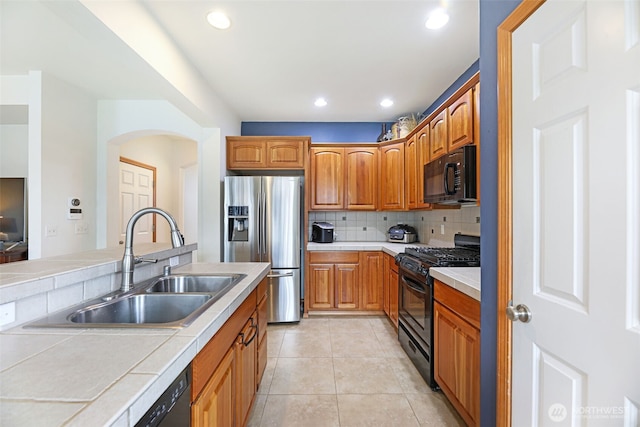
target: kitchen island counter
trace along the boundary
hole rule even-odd
[[[195,263],[173,269],[175,273],[239,273],[248,275],[189,326],[182,329],[140,329],[136,328],[74,329],[27,328],[19,326],[0,333],[0,426],[76,426],[99,425],[132,426],[139,420],[181,371],[186,367],[269,272],[269,263]]]

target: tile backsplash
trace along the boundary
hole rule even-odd
[[[466,206],[459,209],[439,209],[427,211],[389,212],[333,211],[321,212],[317,211],[309,212],[309,239],[311,235],[311,224],[315,221],[329,222],[335,225],[335,241],[387,241],[386,232],[390,227],[399,223],[407,224],[416,228],[420,243],[441,246],[453,246],[454,236],[457,233],[480,235],[480,208],[476,206]]]

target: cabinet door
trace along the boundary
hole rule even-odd
[[[445,109],[435,117],[434,117],[430,123],[429,137],[430,139],[430,160],[432,161],[441,156],[447,153],[447,110]]]
[[[404,181],[405,169],[404,142],[401,142],[381,147],[380,150],[381,154],[380,163],[380,210],[405,210],[405,190]]]
[[[389,295],[389,291],[390,287],[389,284],[390,264],[390,260],[391,256],[385,253],[383,257],[383,309],[386,315],[389,317],[389,302],[390,304]]]
[[[360,286],[361,290],[360,305],[360,310],[382,310],[384,305],[383,288],[383,253],[378,251],[376,252],[360,252],[360,260],[359,264],[360,272]]]
[[[261,381],[264,371],[266,367],[267,359],[267,301],[268,299],[265,294],[257,307],[258,329],[259,334],[258,337],[257,366],[257,371],[256,386],[258,387]]]
[[[345,149],[346,200],[345,204],[346,209],[359,210],[376,210],[377,206],[378,164],[378,150],[376,147],[366,148],[349,148]]]
[[[359,278],[358,271],[358,264],[335,264],[335,278],[336,308],[341,309],[356,309],[359,307],[358,294],[358,282]]]
[[[227,140],[227,169],[260,169],[266,167],[265,148],[264,141],[254,139],[246,140],[233,139],[228,137]]]
[[[414,209],[418,207],[418,192],[417,188],[418,178],[418,161],[417,138],[417,134],[414,134],[411,138],[406,141],[405,152],[405,169],[406,201],[408,209]]]
[[[309,264],[309,309],[329,309],[334,308],[334,304],[335,284],[334,280],[335,274],[335,269],[333,264]]]
[[[206,427],[226,427],[234,424],[235,388],[234,368],[235,362],[235,349],[233,346],[225,355],[215,371],[207,383],[198,399],[192,403],[191,410],[191,426]]]
[[[344,208],[344,174],[343,170],[344,148],[318,147],[311,149],[310,157],[310,164],[311,174],[310,183],[311,187],[310,202],[310,209],[317,210],[336,210]]]
[[[398,286],[399,276],[398,271],[393,269],[393,266],[389,271],[389,297],[390,301],[389,312],[389,316],[397,330],[398,326],[398,307],[399,303]]]
[[[280,139],[270,140],[272,139],[266,141],[266,166],[270,169],[304,169],[304,161],[305,145],[303,140],[294,140]]]
[[[480,331],[436,301],[434,305],[434,316],[435,378],[445,394],[468,425],[478,425],[479,420],[480,386],[479,382],[480,342]]]
[[[418,162],[417,171],[417,200],[418,208],[423,209],[427,209],[432,206],[428,203],[424,203],[424,167],[430,160],[429,134],[430,124],[427,122],[417,134],[417,158]]]
[[[244,426],[256,392],[256,375],[257,337],[258,333],[257,326],[256,314],[254,314],[245,325],[236,342],[236,407],[237,411],[236,415],[237,425]]]
[[[473,118],[474,114],[473,103],[473,89],[469,89],[467,92],[451,104],[447,109],[448,113],[447,123],[448,131],[448,152],[462,146],[473,142]]]

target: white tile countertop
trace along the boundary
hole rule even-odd
[[[451,287],[481,302],[480,292],[481,272],[481,267],[434,267],[429,269],[430,275]]]
[[[307,245],[307,251],[382,251],[394,256],[405,251],[406,247],[427,246],[419,243],[410,243],[410,244],[386,242],[370,242],[348,241],[337,241],[339,242],[327,243],[317,243],[309,242]]]
[[[87,426],[92,425],[133,426],[196,355],[267,274],[269,270],[269,263],[204,263],[186,265],[173,270],[177,273],[242,273],[248,275],[189,326],[182,329],[89,329],[36,329],[19,326],[0,333],[0,426]]]

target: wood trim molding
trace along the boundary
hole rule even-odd
[[[157,168],[153,166],[142,163],[132,159],[127,158],[120,156],[119,159],[120,162],[125,163],[142,168],[152,171],[153,179],[153,192],[152,199],[153,207],[156,207],[156,188],[157,178],[156,174],[157,172]],[[156,243],[156,216],[155,213],[152,217],[153,230],[152,233],[152,241]]]
[[[502,23],[497,30],[497,42],[498,136],[498,219],[497,242],[498,261],[497,278],[497,355],[496,426],[507,427],[512,425],[511,405],[512,401],[512,323],[503,312],[512,298],[512,33],[543,4],[545,0],[524,0]]]

